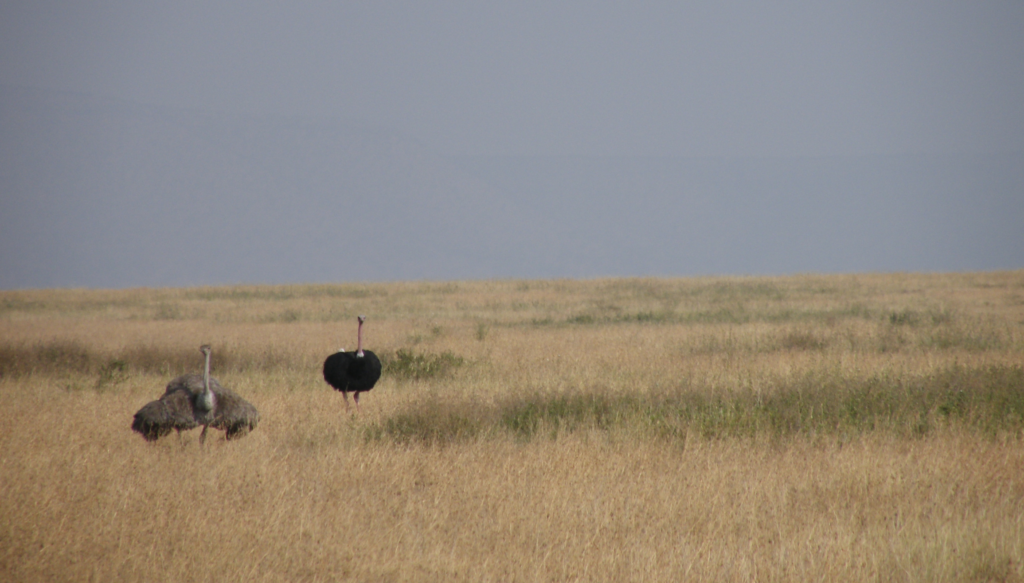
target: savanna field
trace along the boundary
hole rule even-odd
[[[627,279],[215,287],[178,289],[0,291],[0,581],[1024,581],[1024,271],[956,274],[881,274],[755,278]],[[148,443],[130,429],[133,414],[179,374],[202,371],[201,343],[212,344],[212,375],[260,409],[257,430],[230,443],[216,430],[201,448],[198,429]],[[363,343],[384,362],[383,377],[352,412],[321,377],[322,361],[341,346],[353,351],[359,314],[367,315]]]

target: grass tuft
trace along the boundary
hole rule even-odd
[[[128,380],[129,376],[129,365],[127,361],[122,359],[114,359],[109,361],[100,368],[96,386],[96,391],[102,391],[109,387],[118,385]]]
[[[557,435],[559,431],[572,432],[585,427],[608,429],[613,425],[613,416],[630,412],[631,399],[622,397],[616,398],[600,393],[585,393],[568,395],[536,396],[503,405],[500,414],[500,423],[503,429],[523,438],[532,438],[542,428],[547,429],[551,435]]]
[[[380,422],[367,425],[363,430],[364,441],[388,441],[403,445],[413,443],[433,446],[472,440],[480,433],[482,424],[480,419],[459,410],[445,409],[435,406],[415,409],[399,413]]]
[[[448,351],[438,354],[417,354],[410,350],[400,349],[392,354],[383,354],[381,358],[383,374],[395,378],[405,380],[423,380],[439,378],[450,378],[455,370],[462,366],[465,362],[464,358]]]

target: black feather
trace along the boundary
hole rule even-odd
[[[338,352],[327,357],[324,363],[323,370],[324,380],[336,390],[344,392],[364,392],[372,389],[381,376],[382,366],[380,360],[372,351],[364,350],[362,358],[355,352]]]

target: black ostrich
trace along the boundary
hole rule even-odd
[[[338,352],[329,356],[324,362],[323,373],[326,382],[336,390],[341,391],[345,399],[346,410],[349,410],[347,392],[353,392],[357,410],[359,410],[359,394],[372,389],[381,375],[382,367],[380,360],[372,351],[362,349],[362,327],[366,316],[358,316],[357,347],[356,352],[346,352],[343,348]]]
[[[228,440],[245,435],[256,427],[259,421],[259,414],[255,407],[233,392],[221,386],[219,382],[210,376],[210,362],[211,346],[203,345],[199,349],[205,356],[204,374],[200,375],[193,373],[177,377],[168,384],[162,397],[145,405],[135,414],[131,429],[141,434],[148,441],[154,441],[174,430],[179,433],[202,425],[203,430],[200,436],[200,444],[204,444],[208,427],[224,430]]]

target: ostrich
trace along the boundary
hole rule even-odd
[[[345,399],[346,410],[349,410],[347,392],[354,392],[354,401],[359,411],[359,394],[372,389],[381,375],[382,365],[377,356],[371,351],[362,349],[362,327],[366,316],[358,316],[357,348],[355,352],[346,352],[343,348],[338,352],[327,357],[323,367],[323,375],[327,383],[336,390],[341,391]]]
[[[255,407],[230,390],[221,386],[218,381],[209,375],[211,347],[203,344],[199,349],[205,356],[205,368],[202,376],[193,373],[177,377],[168,384],[162,397],[145,405],[135,414],[132,429],[140,434],[148,441],[153,441],[175,430],[179,433],[203,425],[203,430],[200,436],[200,444],[204,444],[208,428],[223,429],[227,440],[243,436],[255,428],[259,420],[259,414]]]

